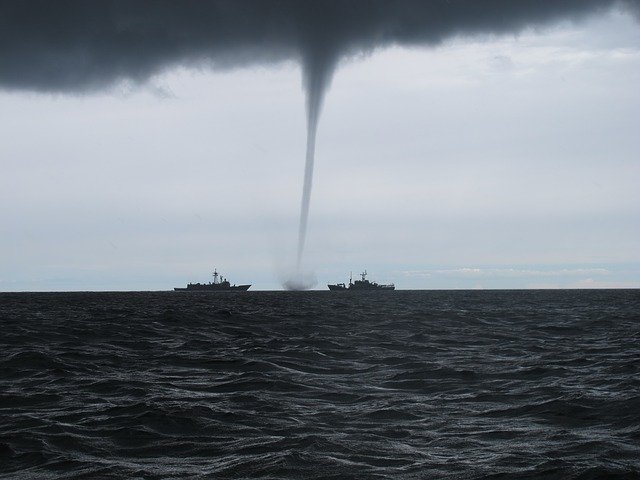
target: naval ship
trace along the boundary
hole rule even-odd
[[[381,285],[366,279],[367,272],[365,271],[361,273],[361,280],[352,281],[352,277],[350,277],[349,284],[345,285],[344,283],[332,284],[327,285],[330,291],[360,291],[383,290],[395,290],[395,284],[386,284]]]
[[[234,291],[247,291],[252,285],[231,285],[229,281],[221,275],[214,268],[213,277],[213,281],[205,284],[197,283],[189,283],[186,287],[182,288],[177,287],[173,289],[176,291],[213,291],[217,292]]]

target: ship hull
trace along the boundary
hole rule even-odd
[[[362,287],[352,284],[348,287],[342,285],[328,284],[329,291],[356,291],[360,292],[373,291],[379,291],[383,290],[387,291],[391,291],[395,290],[395,285],[382,285]]]
[[[382,290],[391,291],[395,290],[395,286],[391,285],[380,285],[376,286],[372,286],[362,287],[352,286],[348,289],[351,291],[378,291]]]
[[[216,284],[207,284],[199,285],[195,284],[191,284],[186,287],[182,288],[178,287],[174,288],[174,291],[194,291],[217,292],[238,292],[247,291],[252,285],[236,285],[227,287]]]

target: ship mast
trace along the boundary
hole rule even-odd
[[[218,283],[218,275],[219,275],[216,268],[214,268],[214,270],[213,275],[214,279],[213,283],[216,284]]]

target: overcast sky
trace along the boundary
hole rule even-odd
[[[325,99],[318,129],[316,163],[304,268],[315,274],[320,289],[367,268],[371,280],[396,283],[397,288],[481,288],[640,287],[640,28],[636,17],[613,9],[572,22],[566,20],[513,33],[453,36],[434,46],[386,46],[364,54],[341,57]],[[196,65],[166,68],[146,82],[120,82],[91,92],[54,92],[0,87],[0,291],[169,289],[194,281],[208,281],[214,266],[235,283],[253,283],[252,289],[281,289],[281,280],[295,260],[306,138],[305,94],[298,60],[285,58],[272,64],[256,63],[223,70]]]

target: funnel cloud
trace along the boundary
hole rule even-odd
[[[304,85],[307,97],[307,141],[304,178],[299,225],[297,257],[297,270],[300,271],[306,236],[313,176],[316,136],[319,118],[325,93],[328,87],[334,67],[334,63],[331,57],[319,57],[310,59],[311,63],[304,66]]]

